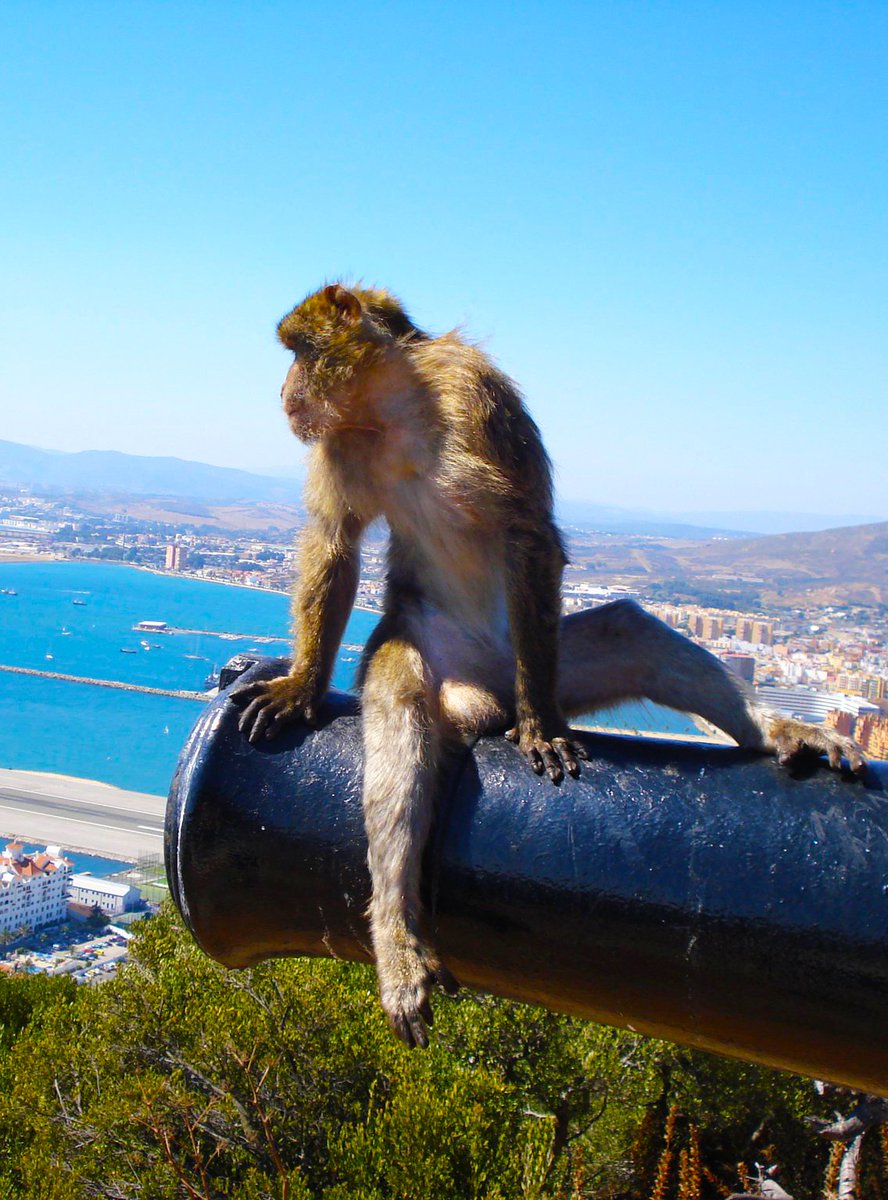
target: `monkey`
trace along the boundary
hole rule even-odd
[[[836,770],[844,754],[857,774],[866,768],[857,744],[835,732],[769,713],[757,704],[717,658],[627,599],[561,617],[561,584],[566,550],[553,516],[552,470],[541,436],[516,386],[485,353],[455,331],[434,338],[416,326],[401,303],[387,290],[331,282],[306,298],[278,323],[278,338],[294,356],[280,394],[290,428],[310,449],[297,577],[293,595],[294,647],[289,674],[234,689],[240,728],[253,744],[274,736],[290,721],[316,722],[358,586],[362,533],[381,516],[390,530],[382,616],[366,644],[358,674],[364,758],[363,806],[372,887],[368,913],[382,1007],[393,1031],[409,1046],[427,1046],[433,986],[455,992],[458,984],[437,953],[421,903],[421,861],[434,816],[436,776],[450,747],[483,734],[504,733],[535,772],[559,786],[566,775],[576,777],[588,752],[572,735],[567,718],[638,697],[697,714],[745,747],[776,755],[782,763],[823,752]]]

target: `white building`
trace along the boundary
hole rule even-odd
[[[761,686],[756,691],[757,698],[765,707],[795,718],[817,724],[822,723],[827,713],[836,710],[848,713],[856,717],[870,713],[878,714],[880,710],[876,705],[857,697],[808,689],[771,686]]]
[[[141,896],[139,888],[111,880],[97,877],[85,873],[73,875],[70,882],[69,898],[72,902],[92,908],[97,905],[104,913],[111,915],[130,911],[138,906]]]
[[[47,846],[43,853],[26,855],[22,843],[13,842],[6,845],[4,852],[0,856],[0,932],[13,932],[32,929],[62,921],[67,914],[67,892],[73,865],[62,857],[59,846]]]

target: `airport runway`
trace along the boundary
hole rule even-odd
[[[134,860],[144,854],[162,854],[165,797],[126,791],[106,784],[59,775],[0,768],[0,837],[7,841],[16,836],[27,843],[56,844],[65,849],[89,852],[108,857]]]

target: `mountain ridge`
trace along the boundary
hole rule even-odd
[[[173,456],[142,456],[111,450],[60,451],[0,440],[0,483],[58,495],[77,493],[84,495],[109,494],[162,497],[230,504],[298,504],[304,472],[297,467],[288,475],[265,475],[237,468],[221,467]],[[824,514],[760,512],[660,512],[645,508],[627,508],[560,497],[557,506],[559,520],[567,525],[577,524],[606,533],[701,540],[725,537],[732,539],[869,524],[876,519],[854,514],[830,517]]]

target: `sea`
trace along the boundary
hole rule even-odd
[[[0,563],[0,664],[171,689],[198,691],[235,653],[248,652],[277,657],[289,653],[289,599],[282,594],[152,572],[126,565],[67,562]],[[98,780],[130,790],[166,796],[181,748],[201,711],[201,702],[0,672],[0,766]],[[596,725],[679,734],[698,732],[691,718],[651,704],[633,702],[594,716]],[[350,619],[334,671],[333,686],[347,690],[353,686],[359,652],[377,621],[377,614],[356,608]],[[133,629],[141,621],[162,621],[173,627],[203,632],[180,634],[145,633]]]

